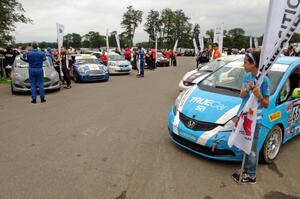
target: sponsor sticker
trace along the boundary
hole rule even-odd
[[[184,132],[180,132],[179,134],[194,141],[198,140],[197,139],[196,137],[191,135]]]
[[[277,112],[276,112],[272,114],[269,115],[269,119],[271,123],[272,122],[280,118],[281,118],[281,112],[279,111]]]

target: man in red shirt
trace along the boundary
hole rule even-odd
[[[131,59],[131,51],[127,46],[125,49],[124,55],[125,59],[129,61],[130,63]]]
[[[153,47],[151,50],[152,60],[153,61],[152,63],[153,65],[152,64],[152,69],[155,69],[156,67],[156,51]]]
[[[218,43],[214,43],[213,46],[213,52],[212,59],[215,60],[220,57],[221,57],[221,53],[219,49],[218,48]]]
[[[105,65],[107,66],[107,63],[108,59],[106,55],[105,56],[105,51],[103,51],[101,56],[100,57],[101,60],[104,64]]]
[[[171,56],[170,50],[167,50],[165,53],[165,55],[169,62],[170,62],[170,54]]]
[[[177,65],[177,54],[175,50],[173,53],[173,66],[176,67]]]

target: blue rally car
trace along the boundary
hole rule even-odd
[[[242,161],[242,151],[235,147],[230,148],[227,143],[229,136],[233,129],[237,113],[242,100],[239,96],[244,70],[242,61],[234,61],[224,66],[193,87],[180,94],[176,100],[175,105],[170,108],[168,119],[168,127],[171,140],[180,146],[188,150],[211,159],[235,161]],[[300,113],[300,59],[295,57],[280,57],[272,67],[268,74],[271,81],[272,87],[269,105],[268,109],[263,109],[262,127],[259,136],[258,148],[259,146],[261,160],[267,163],[271,163],[277,156],[281,146],[289,140],[300,134],[300,121],[299,117]]]
[[[88,82],[104,80],[105,81],[109,80],[109,74],[106,66],[99,61],[96,56],[87,54],[77,54],[79,55],[75,55],[75,62],[72,66],[71,68],[71,72],[70,72],[72,77],[75,82]]]

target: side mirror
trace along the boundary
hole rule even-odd
[[[292,98],[296,99],[294,98],[300,98],[300,88],[295,88],[292,93]]]

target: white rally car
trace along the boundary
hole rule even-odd
[[[132,70],[132,66],[130,62],[124,58],[125,57],[114,52],[109,52],[108,56],[108,62],[107,67],[110,75],[111,74],[130,74],[130,73]]]
[[[179,84],[179,91],[183,91],[189,88],[198,83],[210,74],[218,69],[223,66],[230,62],[235,61],[240,59],[240,60],[244,59],[242,55],[230,55],[228,56],[221,57],[213,61],[209,62],[203,66],[200,67],[196,69],[186,73],[180,81]]]

